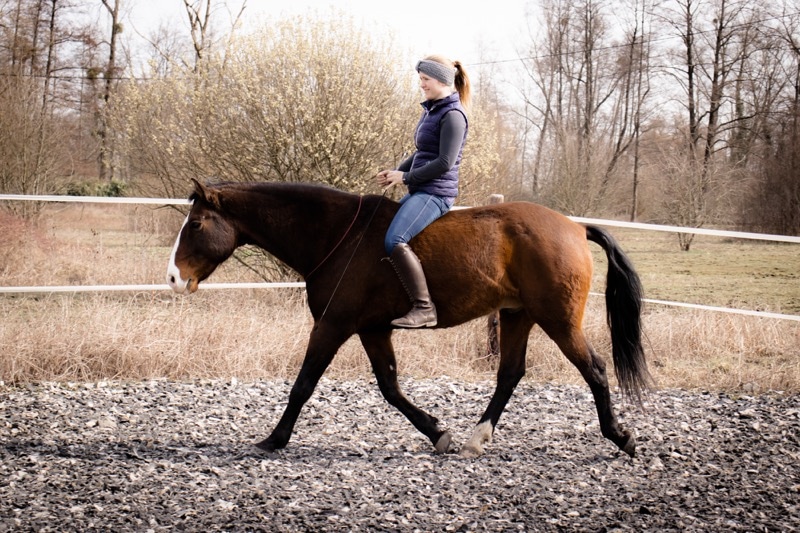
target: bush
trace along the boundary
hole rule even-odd
[[[93,195],[92,186],[85,182],[72,182],[67,184],[65,193],[69,196],[89,196]]]
[[[97,190],[97,196],[114,197],[121,197],[125,196],[127,186],[124,182],[116,180],[112,180],[98,185]]]
[[[91,196],[114,197],[124,197],[127,189],[127,184],[121,181],[115,180],[97,183],[89,181],[81,182],[72,182],[67,185],[66,190],[66,194],[70,196]]]

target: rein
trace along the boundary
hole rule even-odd
[[[353,258],[369,228],[373,219],[385,196],[387,191],[385,189],[381,196],[353,250],[342,272],[320,317],[318,322],[322,321],[351,263]],[[315,271],[322,266],[333,253],[342,243],[352,228],[360,212],[363,201],[363,195],[360,194],[358,210],[355,217],[339,242],[314,270],[306,277],[306,279]]]
[[[360,213],[363,201],[363,195],[359,195],[359,202],[356,214],[355,215],[349,226],[339,241],[314,269],[312,269],[304,278],[308,278],[322,266],[338,248],[342,244],[349,233],[353,227]]]

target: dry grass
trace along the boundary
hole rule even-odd
[[[165,377],[178,380],[235,376],[240,379],[293,378],[299,368],[312,323],[300,292],[291,290],[243,291],[202,291],[188,298],[151,294],[117,296],[99,294],[12,298],[1,299],[5,319],[0,327],[0,345],[5,356],[0,361],[0,376],[8,382],[116,379],[126,380]],[[800,390],[800,327],[797,323],[731,315],[664,309],[659,309],[645,315],[648,359],[659,387],[765,390]],[[479,320],[444,331],[398,331],[394,335],[400,373],[416,377],[443,375],[465,380],[492,379],[496,361],[486,355],[486,320]],[[580,383],[580,376],[546,336],[536,329],[529,340],[528,378],[543,382]],[[368,361],[355,337],[341,349],[328,374],[352,379],[370,376]],[[611,353],[600,298],[592,302],[586,325],[587,332],[601,355]]]
[[[0,323],[0,380],[13,384],[34,381],[134,380],[164,377],[179,380],[227,377],[293,379],[302,359],[311,325],[302,290],[272,290],[201,291],[190,297],[176,297],[165,292],[136,294],[74,294],[0,297],[3,319]],[[161,283],[173,237],[182,217],[168,211],[136,208],[120,218],[120,205],[50,209],[36,227],[0,218],[0,224],[14,224],[14,234],[25,238],[0,240],[0,285],[122,283]],[[800,390],[800,323],[734,315],[649,306],[645,316],[646,347],[652,373],[660,387],[739,390]],[[464,380],[492,379],[496,361],[486,355],[486,319],[480,319],[448,331],[397,331],[394,336],[400,374],[418,377],[445,375]],[[579,374],[538,329],[529,338],[528,379],[545,382],[581,383]],[[647,259],[645,239],[623,234],[620,240],[633,257],[649,290],[667,291],[675,281],[668,267],[661,283],[652,265],[663,265],[666,251],[658,251],[660,260]],[[371,375],[367,359],[355,337],[341,349],[328,373],[334,377],[361,378]],[[610,353],[602,298],[591,298],[585,325],[588,335],[601,355]],[[780,300],[780,290],[768,288],[769,309],[785,309],[798,299],[796,284],[779,279],[785,298]],[[232,262],[215,275],[215,280],[244,280],[247,275]],[[751,302],[758,296],[745,292],[733,295],[716,294],[716,302],[736,300]],[[787,259],[780,256],[775,267],[762,267],[774,272],[786,267]],[[722,287],[732,283],[732,274],[724,273]],[[766,256],[790,249],[769,247]],[[746,260],[756,264],[755,251]],[[660,293],[656,297],[670,299],[670,294]],[[606,267],[598,263],[597,270],[603,273]],[[756,293],[765,294],[763,283]],[[789,264],[789,276],[797,275]]]

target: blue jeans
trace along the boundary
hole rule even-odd
[[[423,192],[405,195],[400,201],[401,206],[387,230],[384,245],[389,256],[396,245],[402,243],[407,243],[434,221],[449,211],[455,200],[454,198],[446,198]]]

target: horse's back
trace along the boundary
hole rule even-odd
[[[534,308],[568,304],[577,298],[577,306],[582,306],[591,283],[592,261],[587,242],[585,228],[557,212],[536,204],[525,202],[510,202],[501,204],[452,211],[438,220],[412,241],[412,246],[420,257],[430,282],[433,298],[445,294],[437,304],[445,324],[451,316],[466,314],[478,317],[501,307]]]
[[[563,256],[572,254],[577,250],[586,250],[586,229],[559,213],[537,204],[526,202],[511,202],[452,211],[438,220],[413,241],[416,252],[432,259],[435,255],[456,266],[452,260],[458,260],[486,268],[481,259],[496,261],[500,255],[511,261],[514,255],[520,260],[532,260],[537,257],[547,261],[561,262],[569,258]],[[586,255],[580,252],[581,259]],[[561,261],[555,256],[562,256]]]

